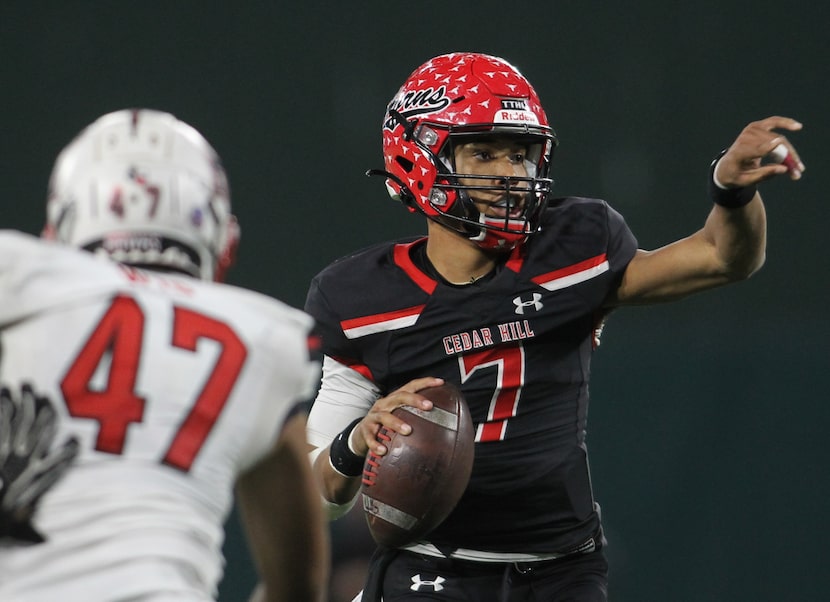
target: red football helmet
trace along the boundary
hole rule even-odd
[[[539,228],[539,219],[546,205],[552,182],[548,177],[552,152],[557,142],[535,90],[516,68],[503,59],[479,53],[453,53],[435,57],[414,71],[388,105],[383,125],[384,170],[370,170],[370,174],[387,176],[386,184],[392,198],[401,202],[467,237],[485,249],[509,250],[522,243]],[[455,168],[454,145],[470,141],[472,137],[513,139],[528,147],[524,166],[528,177],[497,177],[458,173]],[[470,191],[505,191],[505,198],[515,198],[517,190],[525,190],[520,213],[509,211],[505,217],[494,217],[481,213],[471,198]],[[461,185],[461,179],[481,183]]]

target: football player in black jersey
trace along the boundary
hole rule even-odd
[[[799,179],[805,167],[782,131],[798,131],[802,126],[791,118],[771,117],[750,123],[710,167],[712,208],[701,230],[655,251],[642,250],[620,214],[599,198],[550,198],[549,166],[557,140],[532,85],[505,60],[473,52],[437,56],[414,71],[389,104],[383,125],[384,170],[379,170],[392,197],[428,218],[427,237],[383,243],[338,260],[314,278],[305,307],[316,319],[324,339],[324,376],[309,421],[309,442],[316,447],[315,474],[334,517],[355,502],[365,455],[387,451],[375,437],[381,426],[407,435],[411,427],[390,412],[401,403],[429,410],[431,405],[417,390],[448,380],[462,387],[476,427],[476,454],[472,477],[460,502],[447,519],[424,539],[399,550],[380,549],[372,561],[362,600],[547,600],[606,601],[607,570],[599,512],[591,490],[585,435],[591,357],[604,316],[616,306],[664,301],[750,277],[765,261],[765,210],[755,185],[774,176]]]

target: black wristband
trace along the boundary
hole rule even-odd
[[[342,431],[337,435],[331,444],[329,453],[330,461],[334,469],[341,474],[348,477],[356,477],[362,475],[364,465],[365,461],[365,457],[356,454],[349,448],[348,441],[351,433],[354,428],[362,419],[358,418],[351,423]]]
[[[746,205],[753,199],[757,191],[757,185],[731,188],[722,188],[715,183],[715,169],[719,160],[726,154],[727,148],[719,153],[710,165],[709,174],[709,193],[711,200],[716,204],[728,208],[738,208]]]

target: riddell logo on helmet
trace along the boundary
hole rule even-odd
[[[511,110],[503,109],[496,112],[493,121],[496,123],[527,123],[535,125],[539,124],[538,118],[533,112],[522,110]]]
[[[390,115],[392,111],[399,112],[406,120],[417,115],[422,115],[440,111],[449,106],[450,100],[446,93],[446,87],[442,86],[436,89],[430,87],[425,89],[408,91],[401,95],[396,96],[389,104],[387,110],[387,118],[384,124],[385,129],[392,130],[400,123]]]

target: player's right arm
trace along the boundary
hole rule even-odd
[[[253,556],[261,581],[252,599],[258,602],[322,601],[327,587],[330,561],[327,531],[318,493],[313,481],[308,459],[305,433],[306,421],[304,412],[297,412],[289,418],[270,453],[238,479],[236,486],[237,502]]]

